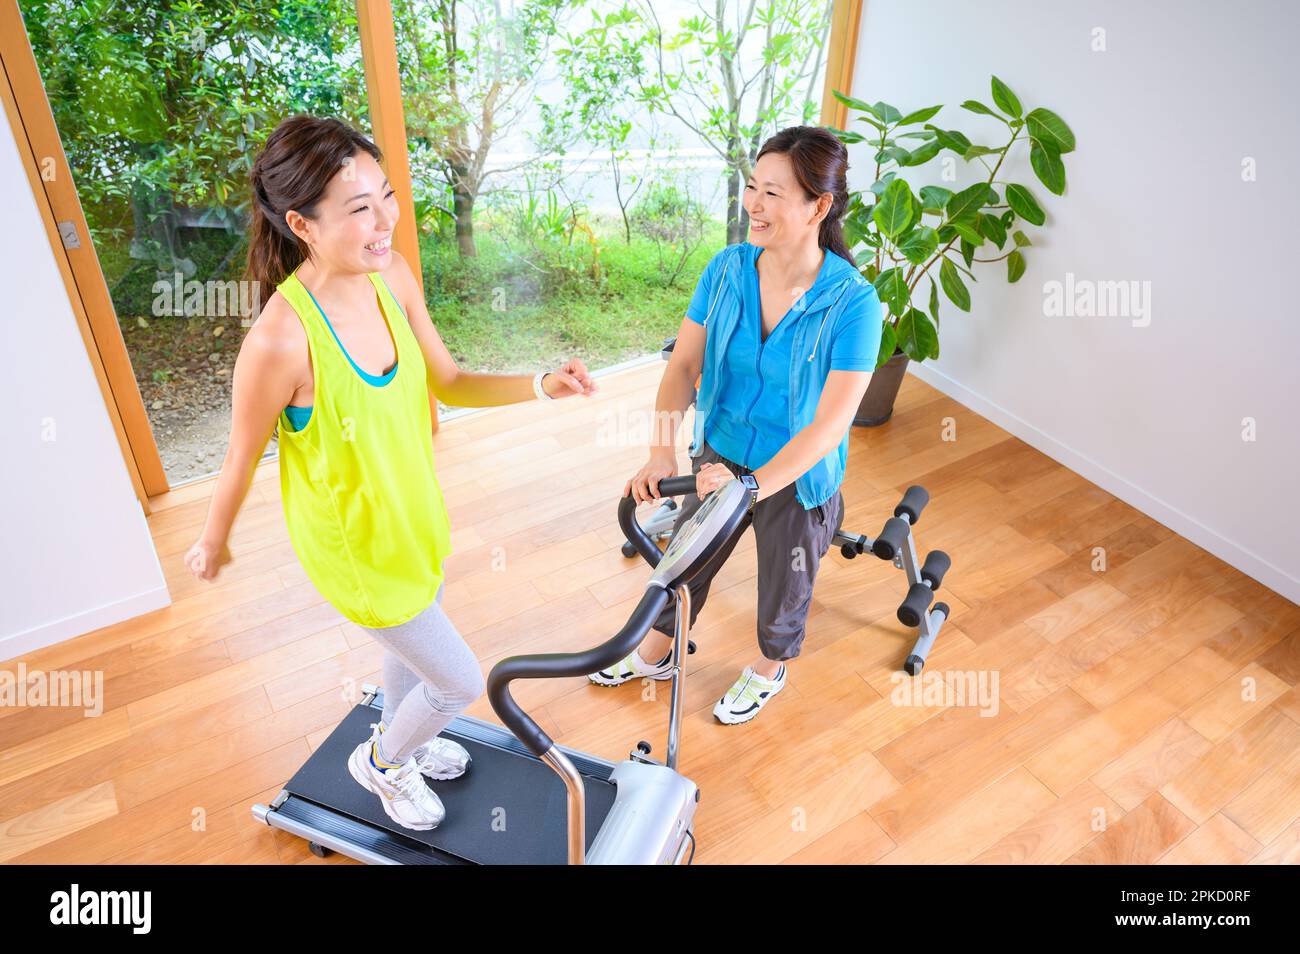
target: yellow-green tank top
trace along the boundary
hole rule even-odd
[[[370,274],[385,322],[397,347],[396,373],[382,386],[363,381],[326,324],[322,312],[295,272],[276,288],[299,316],[307,336],[314,381],[313,411],[304,429],[295,432],[282,411],[279,430],[279,463],[282,500],[290,541],[315,588],[349,620],[367,627],[395,626],[414,617],[433,603],[443,579],[443,561],[450,551],[450,521],[435,471],[425,358],[407,319],[379,273]]]

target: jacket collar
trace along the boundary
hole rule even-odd
[[[830,307],[840,296],[846,282],[866,281],[854,265],[827,248],[822,265],[812,287],[805,296],[805,312],[819,311]],[[754,269],[761,250],[747,241],[737,245],[732,267],[727,270],[727,280],[739,298],[743,293],[743,283]]]

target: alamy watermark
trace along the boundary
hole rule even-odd
[[[682,427],[685,411],[662,411],[646,409],[642,406],[630,408],[627,403],[621,401],[613,408],[603,407],[597,415],[596,447],[662,446],[676,443],[689,436]]]
[[[891,682],[895,685],[890,695],[891,703],[898,706],[939,707],[979,707],[981,717],[992,717],[997,715],[999,708],[999,670],[952,670],[941,672],[924,670],[918,678],[899,671],[891,673]]]
[[[171,278],[158,279],[151,288],[155,296],[152,305],[152,312],[155,317],[240,317],[242,327],[251,326],[260,311],[259,281],[185,280],[181,272],[175,272]]]
[[[1043,283],[1044,313],[1047,317],[1118,317],[1131,318],[1134,327],[1147,327],[1151,319],[1151,281],[1098,281],[1076,278],[1072,272],[1066,272],[1064,283],[1054,280]]]
[[[130,927],[133,934],[149,934],[151,929],[151,890],[100,890],[82,889],[78,883],[73,883],[67,891],[55,891],[50,897],[51,906],[49,920],[52,925],[72,926],[85,925],[120,925]]]
[[[84,708],[86,717],[97,717],[103,713],[103,671],[58,670],[54,671],[33,670],[29,673],[25,663],[18,663],[17,672],[0,671],[0,707],[53,707]]]

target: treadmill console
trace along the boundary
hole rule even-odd
[[[698,573],[740,528],[748,511],[751,494],[738,479],[732,479],[708,495],[696,511],[673,536],[648,584],[670,589],[689,580]]]

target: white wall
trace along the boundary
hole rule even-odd
[[[165,606],[171,602],[145,519],[121,454],[7,118],[0,110],[0,206],[7,214],[0,235],[0,281],[4,303],[0,322],[0,440],[4,462],[0,470],[0,660],[8,660],[41,647]]]
[[[1034,177],[1023,149],[998,178],[1028,184],[1048,211],[1047,227],[1027,230],[1037,245],[1027,251],[1028,271],[1017,285],[1007,285],[1002,265],[987,265],[972,289],[971,315],[943,302],[940,360],[911,366],[913,373],[1292,601],[1300,602],[1300,422],[1296,365],[1300,344],[1295,293],[1300,135],[1291,69],[1300,16],[1291,2],[1042,2],[1038,0],[866,0],[852,94],[871,103],[882,99],[906,111],[944,102],[936,123],[991,145],[1006,128],[957,107],[970,97],[992,105],[988,76],[994,72],[1018,94],[1026,109],[1039,104],[1060,113],[1077,135],[1078,149],[1066,157],[1068,187],[1063,197],[1052,196]],[[1150,325],[1122,317],[1046,317],[1044,283],[1064,280],[1067,272],[1086,280],[1151,282]],[[865,188],[874,170],[868,146],[851,146],[850,187]],[[933,163],[905,174],[915,189],[939,179]],[[1257,182],[1241,179],[1245,156],[1257,161]],[[1242,419],[1256,420],[1257,441],[1242,441]],[[959,172],[958,187],[975,181],[978,163]],[[1091,50],[1096,27],[1105,30],[1105,53]]]

